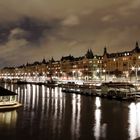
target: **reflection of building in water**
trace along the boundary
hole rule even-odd
[[[99,108],[101,105],[101,101],[99,97],[96,97],[95,103],[96,107],[95,114],[95,122],[94,131],[94,135],[96,139],[97,140],[99,140],[101,133],[101,110]]]
[[[131,103],[129,107],[129,121],[128,119],[129,127],[129,132],[130,140],[133,140],[139,137],[140,137],[140,111],[139,113],[140,109],[140,103],[134,104],[136,103]]]
[[[58,133],[58,135],[60,135],[62,128],[61,128],[63,125],[63,117],[62,117],[65,113],[65,96],[62,95],[65,94],[61,92],[61,88],[54,88],[54,90],[53,88],[51,92],[52,94],[51,96],[50,94],[49,106],[46,107],[49,108],[51,107],[51,112],[50,116],[51,114],[53,121],[53,127],[52,125],[53,129],[53,133],[59,132]]]
[[[71,127],[73,139],[78,139],[80,135],[80,120],[81,106],[81,95],[77,95],[73,94],[72,97],[72,120]]]
[[[17,113],[15,109],[14,111],[4,112],[0,112],[0,125],[4,127],[9,127],[14,128],[16,124],[17,118]]]
[[[101,108],[101,98],[97,97],[96,96],[95,104],[96,108],[95,113],[95,119],[94,126],[93,130],[95,139],[98,140],[101,138],[105,139],[106,137],[107,124],[105,123],[102,124],[101,121],[101,117],[102,117],[100,106]]]
[[[12,87],[14,91],[19,94],[18,101],[20,101],[22,103],[24,112],[23,110],[22,116],[23,118],[29,115],[30,121],[29,119],[28,125],[32,126],[35,121],[40,122],[37,124],[39,129],[43,129],[45,126],[46,125],[50,125],[51,133],[55,134],[57,134],[52,136],[55,138],[57,136],[57,139],[61,133],[62,133],[62,127],[64,126],[65,120],[64,122],[65,117],[66,105],[65,93],[62,93],[61,91],[62,89],[57,87],[55,88],[49,88],[46,86],[42,85],[42,86],[28,84],[26,85],[22,85],[18,86],[14,85],[14,87]],[[24,127],[27,122],[26,121],[22,121],[21,124],[21,128]],[[31,131],[35,131],[33,129],[35,128],[31,127]],[[48,123],[51,122],[51,124]],[[49,121],[48,119],[49,117]]]
[[[21,85],[15,88],[14,86],[14,90],[19,94],[19,96],[18,100],[23,104],[23,109],[26,110],[23,114],[23,116],[27,114],[27,112],[31,112],[33,113],[30,113],[31,122],[30,120],[31,126],[36,117],[37,117],[36,114],[40,113],[37,119],[39,120],[39,128],[43,128],[43,127],[48,116],[53,120],[51,125],[53,132],[54,133],[58,132],[56,133],[60,134],[62,129],[61,127],[63,126],[62,123],[64,118],[63,117],[65,113],[65,97],[61,91],[62,89],[57,87],[55,88],[49,88],[43,85],[42,86],[34,85],[26,84],[28,85]],[[22,125],[24,126],[24,121]]]

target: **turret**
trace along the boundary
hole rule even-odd
[[[137,50],[139,47],[139,45],[137,41],[135,47]]]
[[[46,62],[45,57],[42,61],[42,64],[46,64]]]
[[[136,42],[134,51],[136,52],[140,52],[140,50],[138,42]]]
[[[107,49],[105,45],[104,50],[103,56],[106,55],[107,55]]]
[[[94,58],[94,57],[93,53],[91,49],[88,49],[87,53],[85,54],[86,58],[90,59]]]
[[[54,58],[52,56],[51,62],[55,62]]]

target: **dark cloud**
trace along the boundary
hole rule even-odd
[[[60,59],[62,55],[67,55],[71,54],[77,56],[84,55],[88,48],[93,49],[94,54],[102,54],[105,44],[110,52],[119,51],[129,50],[133,49],[136,40],[140,40],[139,38],[140,34],[140,23],[139,16],[140,10],[139,8],[140,4],[140,0],[132,0],[134,1],[126,0],[120,0],[114,1],[110,0],[106,1],[102,0],[85,0],[87,1],[79,0],[75,1],[75,0],[68,1],[64,0],[27,0],[23,1],[19,0],[0,0],[0,49],[1,47],[0,56],[1,61],[0,64],[2,66],[7,65],[11,65],[20,64],[37,60],[40,60],[45,57],[45,58],[50,59],[53,55],[55,59]]]
[[[35,19],[36,18],[23,17],[18,20],[10,22],[10,21],[6,23],[2,24],[1,22],[0,27],[0,35],[1,41],[0,43],[7,42],[8,39],[12,32],[15,32],[14,35],[17,39],[20,38],[24,38],[28,41],[33,42],[31,43],[36,43],[41,39],[44,34],[44,33],[48,32],[49,35],[49,32],[53,29],[53,25],[51,23],[50,25],[46,22],[39,20]],[[18,33],[17,30],[14,29],[18,29]]]

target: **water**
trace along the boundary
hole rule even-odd
[[[66,94],[61,92],[61,88],[50,89],[44,86],[32,85],[11,85],[5,84],[4,87],[12,91],[14,91],[19,94],[17,98],[19,102],[21,102],[23,106],[17,110],[6,112],[0,112],[0,139],[21,140],[132,140],[140,137],[140,102],[134,103],[136,102],[127,103],[129,102],[121,102],[113,100],[102,99],[98,97],[89,97],[73,94]]]

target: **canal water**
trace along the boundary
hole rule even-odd
[[[12,91],[18,93],[17,100],[22,103],[22,107],[16,110],[5,112],[0,112],[0,139],[3,140],[66,140],[132,140],[140,138],[140,102],[122,102],[113,100],[103,99],[99,97],[92,97],[79,95],[75,94],[65,93],[61,92],[61,88],[57,88],[51,89],[45,86],[31,85],[29,84],[25,85],[7,84],[3,84],[2,86]]]

